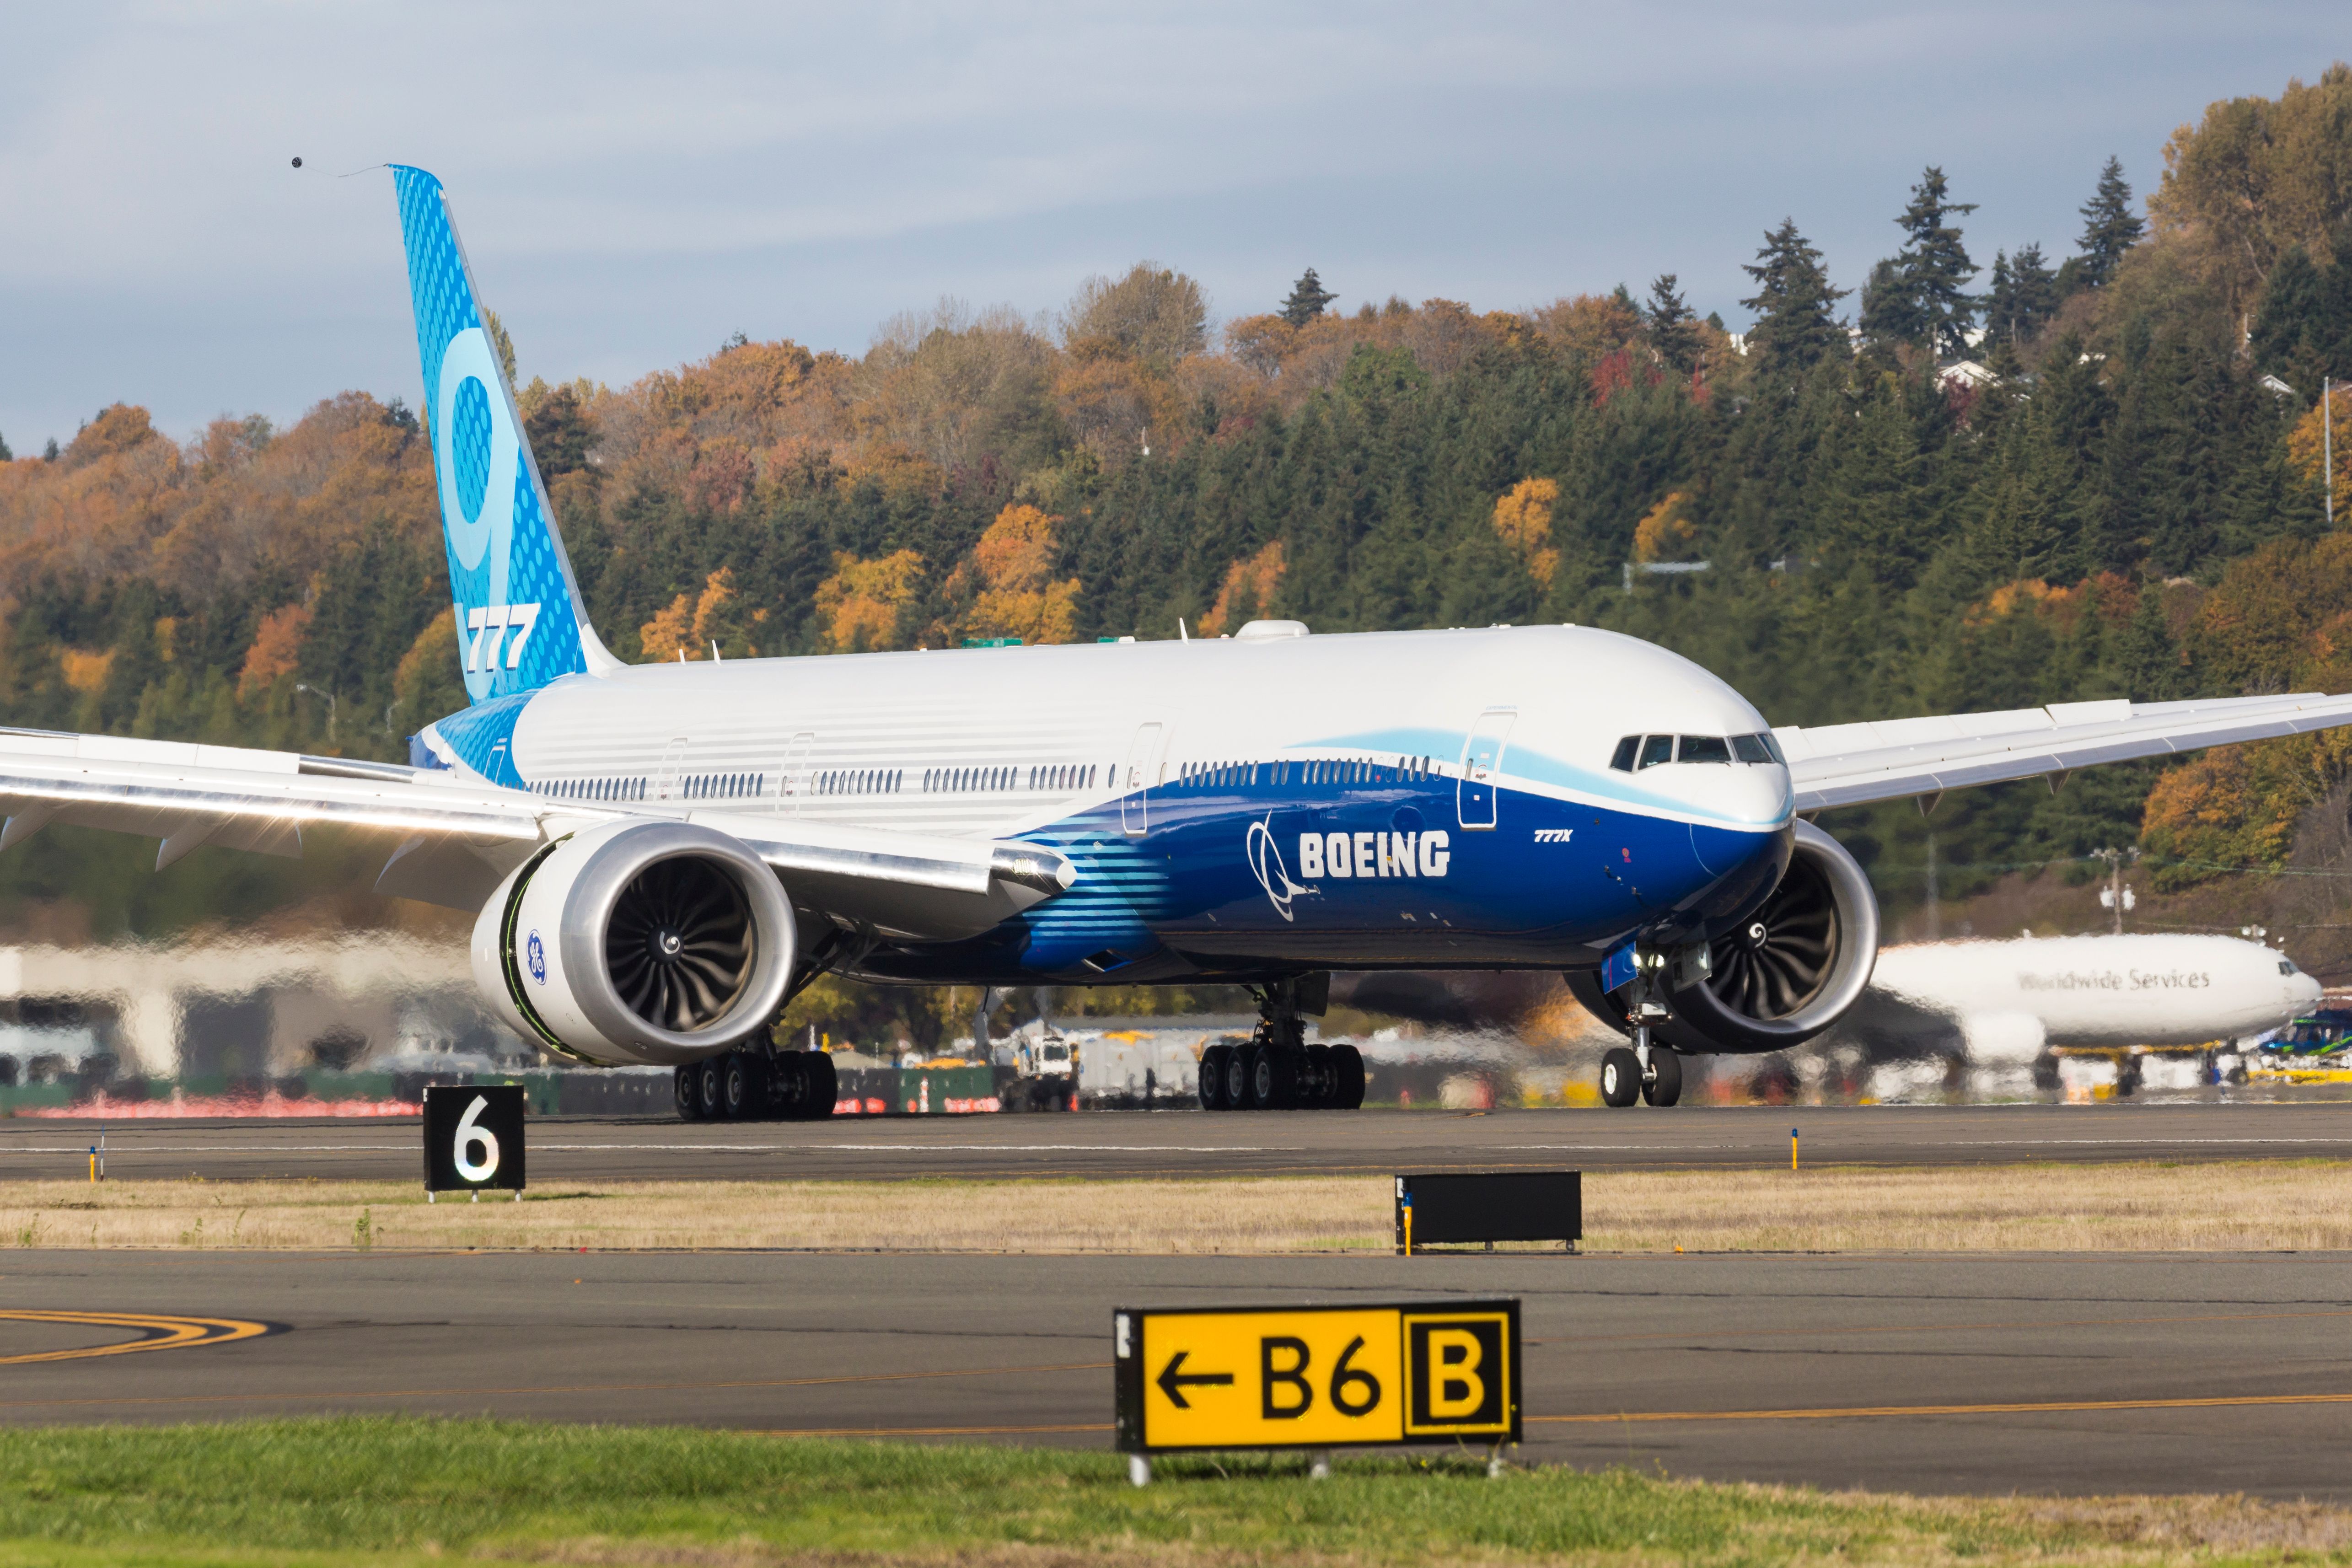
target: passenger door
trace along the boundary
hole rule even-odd
[[[680,771],[689,742],[688,736],[673,737],[666,747],[656,773],[655,797],[658,801],[668,801],[679,797]]]
[[[1126,835],[1140,837],[1148,830],[1148,792],[1152,784],[1164,733],[1164,725],[1156,721],[1140,724],[1132,740],[1118,782],[1121,794],[1122,822]]]
[[[1490,709],[1481,715],[1467,737],[1461,761],[1461,774],[1457,788],[1457,821],[1465,830],[1491,830],[1496,826],[1496,784],[1507,736],[1517,715],[1514,709]]]
[[[814,732],[803,731],[793,735],[789,742],[780,773],[779,795],[782,810],[796,815],[808,794],[809,784],[808,759],[814,745]]]

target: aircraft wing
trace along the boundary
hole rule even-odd
[[[2352,724],[2352,697],[2307,694],[2137,704],[2122,700],[2053,704],[2044,708],[1813,727],[1787,726],[1774,731],[1789,762],[1797,812],[1939,795],[1948,790],[2050,775],[2101,763],[2159,756]]]
[[[541,845],[583,827],[632,817],[696,822],[735,836],[780,872],[795,904],[849,924],[921,941],[972,935],[1074,882],[1070,862],[1033,844],[912,835],[753,813],[695,810],[679,802],[615,805],[548,800],[526,792],[459,780],[440,770],[268,751],[0,728],[0,851],[54,822],[158,837],[158,870],[202,844],[299,857],[304,827],[331,826],[383,837],[393,852],[377,889],[470,910],[480,908],[506,873]]]

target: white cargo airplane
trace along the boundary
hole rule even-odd
[[[1877,951],[1877,908],[1855,859],[1800,814],[2352,723],[2352,698],[2305,695],[2143,705],[2120,700],[1777,731],[1731,686],[1664,649],[1603,630],[1558,626],[1314,637],[1295,621],[1254,622],[1230,638],[625,666],[591,627],[437,180],[394,167],[469,707],[425,728],[406,765],[96,735],[0,732],[0,849],[54,821],[158,837],[160,869],[201,843],[292,855],[312,825],[380,836],[390,853],[378,889],[478,912],[471,951],[483,995],[523,1037],[586,1064],[674,1064],[685,1115],[824,1115],[835,1100],[829,1058],[774,1048],[770,1026],[794,990],[827,970],[873,981],[998,985],[1218,980],[1259,987],[1265,1020],[1255,1040],[1203,1062],[1202,1100],[1214,1109],[1355,1105],[1363,1083],[1353,1051],[1302,1043],[1334,969],[1552,969],[1633,1039],[1601,1068],[1610,1104],[1676,1100],[1682,1052],[1768,1052],[1817,1035],[1861,995]]]
[[[1882,950],[1869,990],[1949,1019],[1958,1028],[1969,1061],[1987,1066],[2030,1066],[2050,1047],[2192,1046],[2250,1037],[2279,1027],[2319,1003],[2323,987],[2282,953],[2261,944],[2223,936],[2158,933],[1920,943]]]

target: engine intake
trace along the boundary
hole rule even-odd
[[[1879,911],[1865,873],[1849,852],[1824,830],[1799,820],[1788,869],[1755,912],[1709,942],[1707,973],[1670,986],[1666,999],[1673,1016],[1654,1027],[1654,1037],[1687,1053],[1762,1053],[1801,1044],[1829,1027],[1861,998],[1874,968],[1879,942]],[[1619,1029],[1630,1029],[1625,991],[1603,994],[1594,975],[1581,971],[1569,975],[1570,989],[1588,1008]]]
[[[593,828],[558,840],[509,876],[478,916],[471,946],[476,984],[505,1020],[527,1037],[583,1059],[607,1064],[670,1065],[700,1059],[728,1048],[765,1026],[780,1005],[794,965],[796,936],[791,910],[772,870],[740,841],[710,829],[686,824],[638,821]]]

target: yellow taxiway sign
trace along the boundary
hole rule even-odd
[[[1113,1316],[1118,1447],[1126,1451],[1375,1446],[1426,1442],[1517,1442],[1521,1430],[1518,1304],[1516,1300],[1265,1309],[1118,1310]]]

